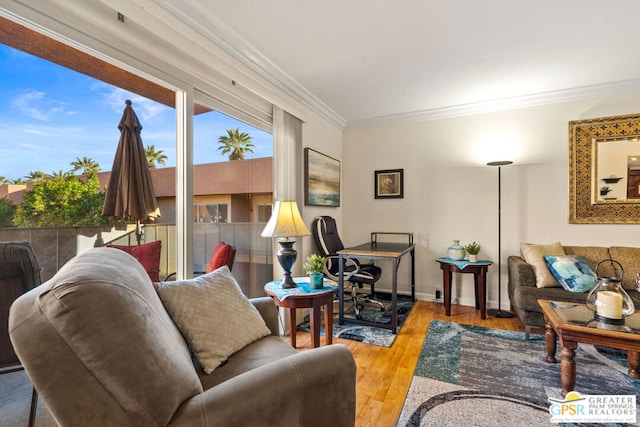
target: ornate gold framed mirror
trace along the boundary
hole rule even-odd
[[[571,121],[569,121],[569,170],[570,192],[569,199],[570,223],[579,224],[628,223],[640,223],[640,114]]]

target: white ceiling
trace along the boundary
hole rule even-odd
[[[640,24],[640,0],[425,0],[152,0],[299,99],[327,107],[338,115],[346,126],[421,116],[425,118],[560,101],[598,94],[640,88]]]

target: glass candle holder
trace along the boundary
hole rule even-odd
[[[602,322],[613,324],[624,324],[624,317],[628,316],[634,313],[635,307],[632,299],[622,286],[622,267],[617,261],[607,260],[607,262],[617,263],[620,269],[620,277],[598,277],[598,283],[589,293],[586,300],[586,306],[593,311],[595,319]],[[603,261],[596,266],[596,275],[598,272],[598,268]]]

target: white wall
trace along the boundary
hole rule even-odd
[[[310,148],[340,161],[342,170],[344,171],[345,164],[342,158],[342,148],[343,134],[342,130],[330,124],[318,116],[314,113],[310,113],[308,121],[303,124],[303,146]],[[341,186],[341,207],[331,207],[305,206],[303,201],[301,206],[303,218],[310,228],[313,220],[316,216],[327,215],[333,216],[336,220],[338,224],[343,224],[343,211],[342,207],[345,203],[344,192],[345,184],[344,175],[342,175]],[[311,236],[303,238],[302,247],[297,249],[300,258],[304,259],[311,253],[316,252],[312,237]],[[302,157],[301,161],[304,169],[304,158]],[[304,189],[304,183],[300,184]]]
[[[343,173],[344,228],[343,237],[347,246],[367,241],[370,231],[412,231],[416,241],[416,288],[420,299],[432,299],[435,289],[442,287],[442,273],[434,258],[446,255],[446,249],[457,238],[464,244],[474,240],[483,246],[479,258],[497,260],[497,168],[485,165],[491,160],[513,160],[514,164],[502,168],[502,309],[508,309],[507,280],[507,256],[518,253],[520,242],[546,243],[556,241],[576,245],[621,245],[640,246],[640,225],[569,225],[568,190],[568,122],[572,120],[638,113],[639,92],[633,94],[424,122],[345,130],[344,137]],[[404,168],[404,199],[374,199],[374,170]],[[466,305],[474,305],[472,274],[454,274],[453,296]],[[488,306],[497,307],[497,266],[489,267],[488,284]],[[406,262],[400,269],[400,290],[408,291],[408,272]]]

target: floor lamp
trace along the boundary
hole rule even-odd
[[[498,309],[490,309],[487,311],[489,315],[500,318],[512,318],[513,315],[510,311],[501,311],[501,167],[512,164],[512,161],[504,160],[506,161],[493,161],[486,164],[489,166],[498,166]]]

